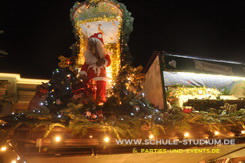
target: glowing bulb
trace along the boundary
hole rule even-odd
[[[93,136],[91,135],[89,135],[89,138],[93,138]]]
[[[149,139],[153,139],[154,137],[154,135],[150,134],[149,137]]]
[[[60,136],[56,136],[55,139],[56,142],[60,142],[61,141],[61,137]]]
[[[188,137],[189,135],[189,133],[187,131],[185,134],[184,132],[184,137]]]
[[[242,129],[241,134],[245,134],[245,130],[243,130]]]
[[[104,140],[104,142],[108,143],[110,140],[110,138],[109,137],[105,137]]]
[[[216,132],[215,130],[214,135],[219,135],[220,134],[217,130]]]
[[[10,163],[16,163],[16,160],[14,160]]]
[[[2,146],[1,149],[2,153],[3,152],[7,150],[7,147],[6,146]]]

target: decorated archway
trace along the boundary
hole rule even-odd
[[[78,40],[77,44],[79,47],[78,57],[77,61],[77,65],[83,64],[85,60],[84,57],[84,52],[87,38],[88,38],[95,33],[102,32],[105,45],[106,49],[112,53],[111,58],[112,62],[111,66],[107,67],[107,71],[108,83],[109,85],[113,85],[115,81],[121,66],[122,57],[122,53],[126,53],[128,49],[127,44],[129,36],[133,29],[132,25],[133,23],[133,18],[131,17],[131,13],[129,13],[124,5],[114,0],[88,0],[82,3],[76,2],[71,11],[71,19],[73,23],[75,34]]]

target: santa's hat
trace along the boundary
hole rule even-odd
[[[96,33],[89,37],[89,39],[94,38],[98,39],[104,44],[103,40],[102,36],[103,38],[103,34],[100,32],[98,33]]]

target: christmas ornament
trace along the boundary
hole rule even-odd
[[[191,113],[193,111],[193,107],[189,107],[187,106],[183,108],[183,112],[186,113]]]

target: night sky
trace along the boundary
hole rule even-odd
[[[245,62],[245,2],[233,1],[225,1],[221,3],[217,1],[185,0],[150,0],[146,1],[138,0],[118,0],[127,6],[127,8],[135,19],[134,24],[134,31],[132,32],[129,44],[131,52],[134,58],[134,66],[140,65],[145,66],[154,50],[165,51],[173,54],[177,54],[231,60]],[[72,32],[72,26],[69,15],[75,0],[1,0],[0,5],[0,29],[4,30],[4,34],[0,35],[0,49],[3,49],[10,54],[4,58],[0,58],[0,72],[20,73],[22,77],[35,78],[50,78],[52,70],[58,67],[58,55],[64,55],[68,57],[71,55],[70,45],[75,42],[75,38]]]

